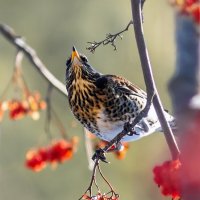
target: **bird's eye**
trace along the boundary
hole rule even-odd
[[[69,57],[66,62],[66,64],[68,67],[71,63],[71,57]]]
[[[84,55],[80,55],[81,60],[85,63],[89,62],[88,61],[87,57]]]

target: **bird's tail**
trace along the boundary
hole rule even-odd
[[[142,120],[137,124],[135,128],[139,133],[145,135],[143,136],[148,135],[155,132],[163,132],[162,128],[156,113],[154,108],[153,105],[150,109],[150,110],[147,117]],[[175,131],[177,130],[177,126],[176,119],[165,110],[164,115],[165,113],[165,117],[169,124],[172,130]]]
[[[165,117],[169,124],[173,132],[176,132],[178,128],[177,127],[177,122],[175,118],[171,115],[169,114],[167,110],[166,109],[164,115],[165,113]],[[160,132],[164,132],[163,131],[161,127],[160,125],[156,130],[156,131]]]
[[[177,131],[177,124],[176,120],[173,116],[169,114],[167,110],[165,110],[164,115],[165,113],[165,117],[169,124],[173,132],[176,131]],[[160,124],[159,119],[158,122],[156,124],[158,123],[160,125],[157,125],[157,129],[156,127],[155,132],[163,132],[163,131]]]

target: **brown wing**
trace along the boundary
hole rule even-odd
[[[129,81],[122,77],[114,75],[104,75],[97,79],[96,84],[97,87],[103,89],[106,87],[107,88],[112,88],[110,89],[116,93],[114,94],[118,94],[134,95],[141,98],[146,99],[147,97],[146,93],[141,89],[140,88]]]

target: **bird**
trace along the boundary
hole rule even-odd
[[[66,60],[66,87],[68,94],[68,99],[71,110],[77,120],[88,130],[102,140],[109,142],[124,129],[124,124],[133,122],[133,121],[145,107],[147,100],[147,94],[137,86],[126,79],[120,76],[108,74],[106,75],[99,72],[90,65],[86,56],[78,52],[73,45],[71,56]],[[162,131],[153,103],[148,112],[147,116],[142,119],[134,128],[134,134],[124,136],[121,140],[121,142],[129,142],[138,140],[155,132]],[[165,116],[171,127],[176,126],[174,117],[165,111]]]

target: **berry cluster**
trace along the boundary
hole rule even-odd
[[[180,170],[181,164],[179,160],[174,160],[172,161],[167,161],[162,164],[162,165],[154,167],[153,171],[154,175],[154,180],[158,185],[161,189],[162,194],[166,196],[172,196],[173,200],[175,198],[180,198]]]
[[[14,99],[6,101],[0,102],[0,120],[2,120],[3,116],[5,111],[8,111],[10,119],[14,120],[18,120],[23,118],[23,117],[28,115],[32,117],[32,119],[36,120],[39,119],[40,115],[39,112],[40,110],[44,110],[46,107],[46,102],[40,99],[40,95],[39,92],[37,92],[27,95],[27,97],[21,100],[17,99]]]
[[[180,13],[186,14],[192,17],[194,21],[198,24],[200,24],[200,4],[199,0],[170,0],[171,4],[177,8]]]
[[[70,160],[73,156],[73,155],[76,150],[76,146],[78,141],[78,137],[74,137],[69,141],[63,139],[55,141],[53,141],[51,145],[37,149],[33,149],[28,151],[26,155],[26,159],[25,163],[26,167],[36,172],[38,172],[45,168],[48,163],[53,165],[54,166],[58,163],[62,163],[65,161]]]
[[[91,196],[91,197],[86,194],[82,196],[82,200],[119,200],[119,195],[117,194],[113,194],[110,196],[105,195],[107,194],[101,194],[100,191],[97,195],[93,196]]]

